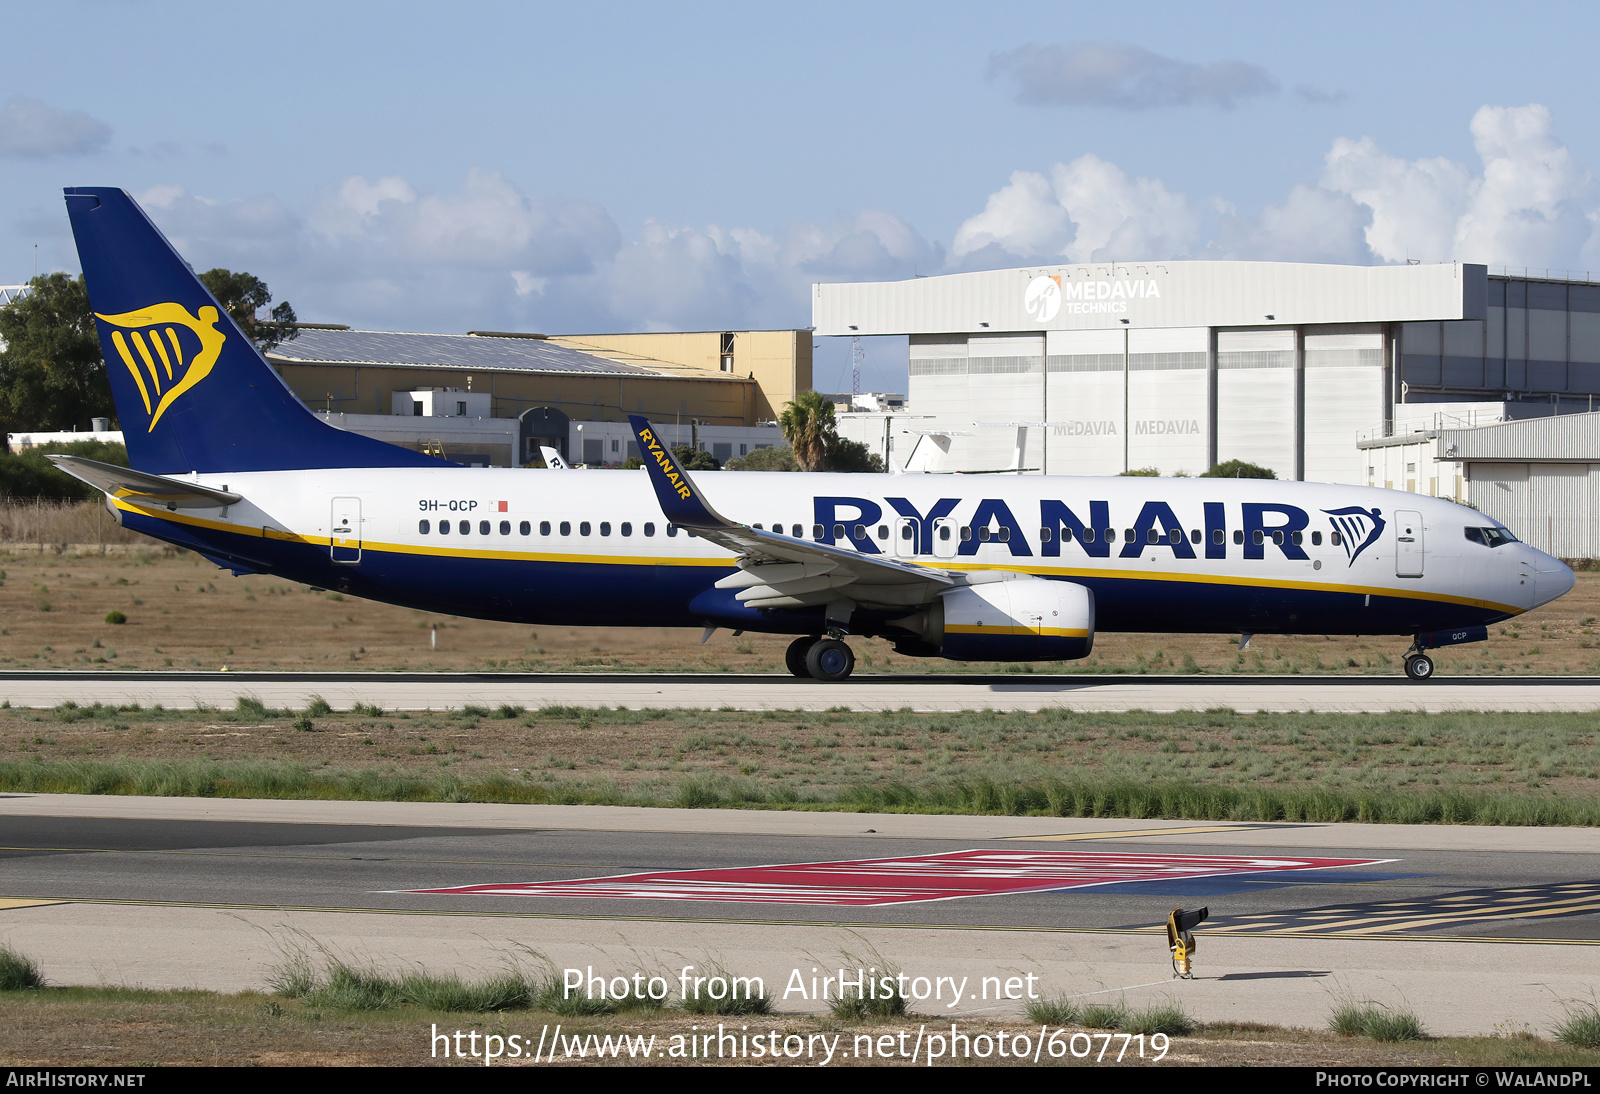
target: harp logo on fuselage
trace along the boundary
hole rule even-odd
[[[97,318],[113,328],[111,340],[136,387],[145,410],[150,417],[147,432],[152,432],[167,409],[179,398],[208,376],[219,358],[226,336],[216,329],[220,316],[215,306],[202,306],[196,317],[176,302],[158,303],[136,311],[109,315],[96,313]]]

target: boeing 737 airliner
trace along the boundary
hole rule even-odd
[[[1551,601],[1573,588],[1573,572],[1473,509],[1414,494],[1357,487],[1262,480],[711,473],[692,480],[644,418],[631,419],[647,473],[466,468],[332,427],[308,412],[129,196],[116,188],[72,188],[65,195],[133,470],[57,455],[56,465],[105,491],[109,508],[124,526],[193,550],[236,573],[261,572],[426,610],[532,624],[690,626],[796,634],[787,662],[794,675],[840,681],[855,667],[846,635],[885,636],[904,654],[971,660],[1054,660],[1087,657],[1098,631],[1411,635],[1405,670],[1419,681],[1433,674],[1428,648],[1486,639],[1488,625]]]

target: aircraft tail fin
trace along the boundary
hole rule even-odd
[[[739,527],[711,507],[695,484],[673,456],[670,446],[659,437],[648,420],[641,415],[630,415],[629,419],[645,466],[664,516],[675,524],[693,529],[708,528]]]
[[[131,197],[119,188],[79,187],[64,193],[131,465],[142,471],[163,474],[353,467],[440,466],[444,461],[327,425],[310,412],[280,378]]]

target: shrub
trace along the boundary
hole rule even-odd
[[[1047,1025],[1066,1026],[1079,1024],[1081,1016],[1081,1006],[1070,997],[1062,996],[1053,999],[1042,999],[1031,1001],[1027,1007],[1027,1017],[1031,1022]]]
[[[1417,1016],[1413,1012],[1402,1010],[1392,1010],[1369,1000],[1361,1002],[1344,1002],[1335,1008],[1330,1018],[1330,1027],[1334,1032],[1348,1036],[1361,1036],[1381,1041],[1393,1042],[1423,1040],[1426,1035]]]
[[[126,623],[126,617],[124,613],[119,610],[112,610],[105,615],[104,622],[111,625],[122,625]]]
[[[1153,1006],[1141,1011],[1131,1013],[1118,1027],[1120,1031],[1133,1034],[1148,1034],[1162,1033],[1171,1036],[1187,1036],[1194,1032],[1197,1023],[1176,1004],[1167,1003]]]
[[[1600,1048],[1600,1010],[1593,1002],[1586,1006],[1569,1007],[1563,1020],[1555,1026],[1556,1040],[1560,1043],[1576,1047],[1591,1049]]]
[[[0,991],[40,990],[45,986],[45,980],[37,964],[31,959],[17,952],[8,946],[0,946]]]

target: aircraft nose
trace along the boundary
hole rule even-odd
[[[1535,563],[1537,574],[1536,607],[1553,601],[1574,589],[1576,579],[1573,570],[1559,559],[1544,553],[1535,551]]]

